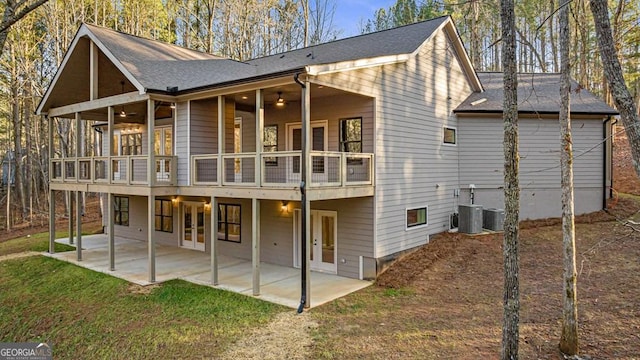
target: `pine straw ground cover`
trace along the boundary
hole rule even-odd
[[[500,352],[502,309],[502,234],[471,236],[456,234],[443,234],[432,239],[431,243],[401,260],[380,277],[377,285],[312,310],[319,325],[315,331],[314,358],[346,359],[498,359]],[[601,212],[578,219],[577,229],[579,328],[581,353],[596,359],[639,359],[640,352],[640,227],[621,223],[608,213]],[[557,220],[523,223],[520,246],[521,272],[520,354],[522,359],[561,359],[557,346],[560,335],[562,276],[561,230]],[[626,218],[639,209],[638,201],[623,197],[611,212],[619,218]]]

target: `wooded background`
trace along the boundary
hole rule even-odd
[[[44,119],[34,115],[35,109],[62,60],[67,49],[81,23],[95,24],[125,32],[235,59],[240,61],[341,38],[341,30],[334,22],[337,0],[50,0],[12,26],[9,30],[0,59],[0,156],[2,162],[2,179],[0,183],[0,228],[32,220],[35,216],[47,216],[48,143],[46,138],[47,125]],[[398,0],[392,7],[379,9],[367,20],[360,20],[359,27],[363,33],[382,30],[448,14],[453,17],[473,64],[478,71],[501,71],[501,51],[500,4],[498,0],[428,0],[424,1]],[[516,35],[518,72],[559,72],[558,0],[521,0],[516,3]],[[582,86],[612,103],[603,74],[592,17],[587,0],[575,0],[570,3],[572,77]],[[640,3],[636,0],[611,0],[609,7],[615,45],[620,55],[626,82],[637,104],[640,100]],[[72,153],[76,130],[68,126],[69,122],[56,123],[56,149],[61,153]],[[93,131],[87,126],[78,131],[86,133],[86,145],[90,155]],[[11,186],[10,216],[7,220],[7,190]],[[0,1],[4,14],[11,1]]]

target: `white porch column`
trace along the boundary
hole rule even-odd
[[[82,223],[82,207],[80,206],[81,202],[81,197],[82,191],[75,191],[75,201],[76,223],[76,252],[78,261],[82,261],[82,229],[81,231]]]
[[[149,186],[152,187],[155,185],[156,180],[156,176],[155,147],[155,101],[150,99],[147,102],[147,126],[148,148],[147,152],[148,156],[148,172],[147,177]]]
[[[253,277],[252,281],[253,287],[253,295],[256,296],[260,295],[260,200],[253,197],[252,202],[252,269]]]
[[[210,219],[211,227],[211,241],[210,245],[211,259],[211,283],[215,286],[219,284],[218,273],[218,262],[217,243],[218,221],[218,201],[215,196],[211,196],[211,221]]]
[[[302,91],[303,92],[302,107],[302,149],[304,149],[303,160],[306,164],[305,172],[306,182],[305,186],[307,194],[310,189],[312,163],[310,154],[311,150],[311,139],[310,112],[310,91],[311,89],[309,81],[304,81],[305,86]],[[310,261],[312,241],[311,226],[311,215],[310,202],[307,195],[301,205],[304,209],[305,216],[302,220],[306,224],[305,228],[306,250],[304,255],[304,259],[306,266],[306,298],[305,307],[309,309],[311,300],[310,294],[311,282],[311,266]]]
[[[218,96],[218,128],[217,126],[218,134],[218,147],[217,152],[218,156],[217,165],[217,184],[222,186],[222,180],[223,172],[222,174],[223,162],[222,155],[224,152],[225,147],[224,144],[225,138],[224,134],[225,130],[225,100],[224,96]]]
[[[55,233],[56,229],[55,224],[56,215],[55,206],[55,190],[49,190],[49,215],[50,219],[49,220],[49,253],[54,255],[55,251]]]
[[[264,103],[263,90],[259,88],[256,92],[256,130],[256,149],[255,172],[255,180],[257,188],[262,186],[262,163],[263,163],[261,154],[263,150],[264,132]]]
[[[55,233],[56,229],[55,224],[56,215],[55,202],[55,192],[50,189],[49,192],[49,253],[55,253]],[[53,159],[54,152],[53,145],[54,147],[53,135],[54,119],[48,119],[49,123],[48,130],[48,147],[49,160]],[[53,168],[50,164],[49,169],[49,179],[52,179],[52,174]]]
[[[98,56],[99,52],[97,47],[92,40],[90,43],[90,80],[90,100],[94,100],[98,98],[98,78],[99,74],[98,69]]]
[[[107,209],[106,213],[107,217],[108,244],[109,262],[109,268],[111,271],[115,271],[115,245],[114,222],[114,197],[112,193],[107,193]]]
[[[154,239],[155,219],[155,195],[148,195],[148,223],[147,227],[148,233],[148,278],[150,283],[154,283],[156,279],[155,238]]]
[[[111,105],[108,109],[108,115],[107,136],[106,143],[107,145],[106,154],[103,155],[107,157],[107,164],[105,170],[108,177],[108,183],[111,184],[113,176],[112,170],[113,166],[111,157],[112,157],[114,151],[114,147],[117,146],[113,143],[114,131],[114,109]]]

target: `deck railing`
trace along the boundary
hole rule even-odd
[[[257,162],[257,153],[246,153],[195,155],[191,156],[192,180],[192,185],[207,185],[218,186],[220,181],[222,186],[258,186],[255,176],[255,163],[260,164],[260,187],[294,187],[299,186],[301,178],[301,151],[283,151],[277,152],[261,153]],[[324,152],[315,151],[311,153],[311,178],[309,182],[309,187],[337,187],[363,185],[373,185],[373,154],[362,153]],[[218,162],[222,162],[222,167],[218,167]]]
[[[92,157],[70,158],[55,158],[50,160],[50,178],[52,182],[77,183],[107,183],[128,185],[163,186],[173,186],[177,184],[177,156],[155,156],[156,177],[151,185],[149,181],[148,176],[149,156],[135,156]]]
[[[194,155],[190,157],[191,184],[195,186],[278,187],[298,187],[301,179],[301,151],[284,151],[257,154],[253,153],[213,154]],[[53,158],[50,164],[50,177],[52,182],[79,183],[91,183],[151,186],[177,186],[177,166],[178,158],[174,156],[154,156],[155,178],[148,179],[149,156],[127,156],[67,158]],[[337,187],[374,185],[374,155],[367,153],[350,153],[322,151],[312,151],[309,164],[311,176],[308,187]],[[260,177],[256,178],[256,164],[259,168]]]

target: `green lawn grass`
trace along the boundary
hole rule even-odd
[[[43,232],[28,236],[30,237],[25,236],[0,242],[0,256],[28,251],[34,251],[39,252],[48,251],[49,247],[49,232]],[[94,223],[96,224],[89,224],[83,228],[83,234],[85,235],[98,233],[102,228],[99,222]],[[67,245],[55,243],[55,251],[58,252],[70,251],[75,250],[75,248]],[[68,237],[68,231],[56,232],[56,239]]]
[[[233,342],[255,327],[267,323],[277,312],[285,311],[283,307],[241,295],[177,280],[166,282],[148,291],[140,291],[140,287],[110,276],[84,269],[68,263],[40,256],[0,262],[0,342],[47,342],[53,345],[54,359],[155,359],[184,358],[216,358]]]
[[[22,237],[8,240],[0,243],[0,256],[28,251],[34,251],[41,252],[49,250],[49,233],[39,233],[29,237]],[[55,250],[57,252],[70,251],[76,248],[63,244],[55,243]],[[56,238],[68,237],[68,232],[56,232]]]

